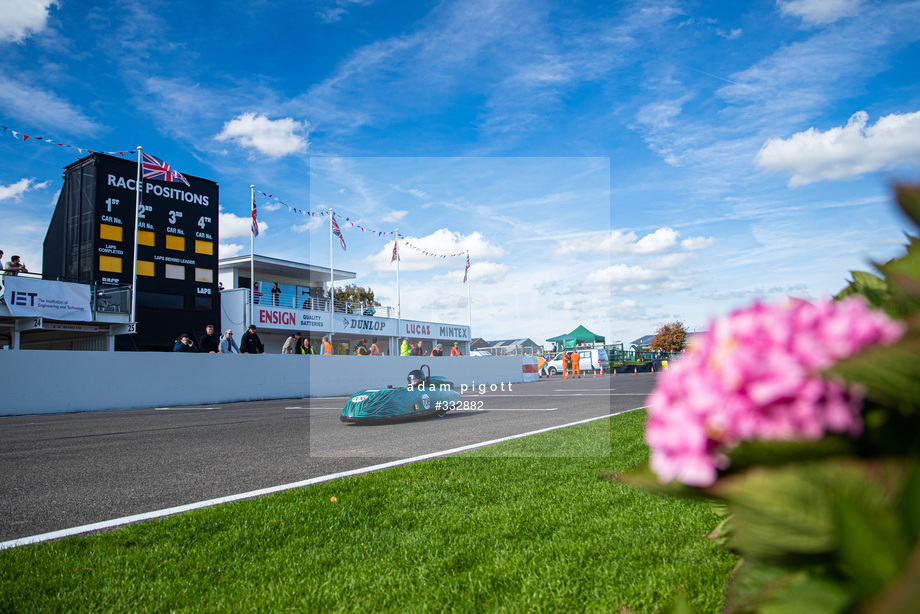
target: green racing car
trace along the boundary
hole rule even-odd
[[[363,390],[352,395],[346,402],[340,417],[342,422],[359,424],[382,423],[425,418],[433,416],[442,417],[451,409],[459,406],[461,395],[454,388],[454,382],[444,377],[430,375],[430,366],[422,365],[421,369],[414,370],[409,373],[406,387],[389,387],[382,389]]]

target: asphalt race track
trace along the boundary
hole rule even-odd
[[[453,411],[444,417],[396,424],[359,426],[342,423],[338,418],[346,397],[335,397],[135,410],[0,418],[0,542],[4,542],[287,484],[395,460],[436,453],[642,407],[655,382],[656,374],[610,375],[602,378],[541,380],[536,383],[505,385],[505,390],[467,390],[461,398],[472,403],[468,411]]]

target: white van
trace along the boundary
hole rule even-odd
[[[605,348],[602,347],[598,348],[576,348],[579,355],[579,370],[583,373],[592,373],[595,371],[603,371],[605,372],[609,370],[609,358]],[[549,359],[545,368],[548,373],[553,376],[563,371],[563,362],[562,353],[558,353],[553,358]],[[571,349],[565,351],[571,354]]]

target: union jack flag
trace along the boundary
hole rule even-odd
[[[347,251],[346,245],[340,229],[336,221],[335,220],[335,216],[333,215],[331,223],[332,225],[332,230],[333,234],[337,236],[343,249],[343,251]]]
[[[467,281],[467,276],[470,265],[469,251],[467,254],[466,264],[464,274],[463,282],[466,283]]]
[[[259,229],[257,219],[257,211],[256,202],[253,196],[252,202],[251,213],[252,231],[253,237],[257,237],[259,234]]]
[[[400,257],[399,257],[397,248],[398,244],[398,238],[395,242],[394,240],[394,246],[391,259],[391,262],[395,261],[400,260]]]
[[[183,175],[177,171],[173,170],[169,165],[159,158],[150,155],[142,151],[142,170],[144,179],[151,179],[165,181],[174,181],[181,182],[188,186],[190,185]]]

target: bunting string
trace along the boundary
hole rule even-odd
[[[90,154],[97,153],[101,153],[111,155],[118,155],[124,157],[125,154],[134,155],[138,154],[136,150],[110,151],[95,150],[87,148],[82,148],[77,146],[56,141],[48,137],[23,134],[23,132],[14,130],[6,126],[0,125],[3,130],[10,133],[13,138],[19,141],[25,142],[31,139],[36,142],[41,142],[77,150],[81,156],[85,152]]]
[[[89,154],[99,153],[124,157],[126,153],[135,157],[137,150],[109,151],[96,150],[56,141],[50,137],[29,135],[0,124],[0,126],[4,132],[9,132],[14,139],[23,142],[31,140],[76,150],[81,155],[85,152]],[[308,211],[293,206],[266,192],[259,191],[260,194],[285,207],[290,211],[308,217],[331,215],[329,211]],[[401,240],[404,245],[428,257],[445,259],[465,256],[467,251],[451,254],[441,254],[425,250],[411,243],[402,235],[397,235],[397,240]],[[381,231],[368,228],[332,211],[332,215],[342,221],[348,226],[356,228],[362,232],[383,237],[394,235],[397,231]]]

